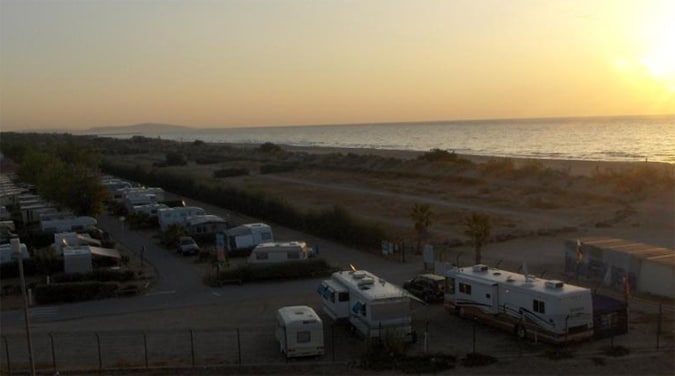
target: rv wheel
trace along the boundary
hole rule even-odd
[[[527,334],[526,329],[522,324],[517,324],[514,329],[514,331],[516,335],[519,339],[525,339]]]

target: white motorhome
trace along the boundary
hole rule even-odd
[[[131,212],[138,213],[144,213],[151,217],[157,218],[159,210],[168,208],[168,206],[164,204],[158,203],[153,203],[149,204],[133,205]]]
[[[487,267],[486,265],[479,264],[470,267],[452,268],[447,272],[448,284],[446,291],[445,304],[446,309],[462,317],[470,317],[502,329],[511,331],[521,338],[532,337],[555,343],[560,343],[584,340],[593,336],[593,316],[592,295],[590,289],[567,284],[557,280],[546,280],[535,277]]]
[[[188,223],[188,219],[193,216],[205,215],[206,214],[205,210],[199,207],[185,206],[187,207],[179,207],[159,209],[158,212],[158,222],[162,231],[166,231],[170,225],[177,224],[184,226]]]
[[[9,263],[16,262],[16,260],[13,256],[13,251],[11,243],[7,243],[3,244],[0,244],[0,264],[4,264]],[[20,252],[23,260],[29,259],[30,257],[25,243],[20,243]]]
[[[275,336],[279,343],[281,353],[285,354],[287,358],[307,356],[319,356],[324,354],[324,336],[322,320],[311,307],[299,305],[300,306],[288,306],[278,309],[276,315],[276,325]]]
[[[289,261],[305,260],[308,259],[312,249],[307,247],[306,242],[300,241],[293,241],[291,242],[271,242],[258,244],[252,251],[247,260],[249,264],[256,264],[275,263]]]
[[[206,214],[207,215],[197,215],[189,217],[184,227],[189,235],[194,236],[212,234],[219,232],[225,231],[227,227],[227,221],[223,218],[219,216]]]
[[[226,238],[226,246],[228,252],[243,251],[247,253],[260,243],[273,242],[274,240],[272,229],[269,225],[262,223],[250,223],[231,228],[225,232]]]
[[[163,189],[159,187],[132,187],[130,188],[120,188],[113,191],[112,195],[112,199],[120,204],[124,204],[125,200],[128,196],[136,195],[149,194],[154,195],[157,202],[165,200],[165,193]]]
[[[158,198],[156,194],[152,193],[141,193],[135,192],[137,193],[131,193],[127,194],[123,201],[125,207],[127,211],[132,212],[135,206],[158,204]]]
[[[412,326],[411,307],[411,296],[403,289],[384,280],[364,270],[353,270],[351,271],[341,271],[333,273],[330,280],[323,281],[317,291],[323,297],[323,309],[332,318],[336,320],[345,319],[364,337],[381,338],[386,335],[393,335],[402,337],[411,343],[417,339]]]
[[[97,221],[94,217],[84,216],[77,217],[65,217],[41,221],[41,230],[45,233],[73,232],[79,232],[88,231],[96,228]]]

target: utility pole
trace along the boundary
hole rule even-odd
[[[11,245],[12,253],[17,259],[21,284],[21,288],[24,304],[24,317],[27,340],[28,352],[31,374],[31,375],[36,376],[35,366],[33,356],[32,344],[29,319],[28,304],[28,299],[26,290],[26,286],[23,267],[23,258],[20,241],[17,237],[16,238],[11,239]]]

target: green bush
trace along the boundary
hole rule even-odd
[[[213,177],[216,178],[221,178],[247,175],[249,174],[249,170],[245,168],[230,168],[226,169],[220,169],[213,172]]]
[[[246,282],[289,279],[306,278],[311,278],[328,275],[335,270],[329,266],[325,260],[320,258],[306,260],[282,262],[283,263],[251,265],[246,265],[233,269],[222,271],[213,278],[207,280],[207,284],[214,286],[235,282],[241,283]]]
[[[445,162],[453,162],[458,160],[458,158],[454,151],[450,152],[440,149],[435,148],[430,151],[421,155],[416,159],[432,162],[438,161]]]
[[[260,167],[260,173],[263,174],[281,173],[286,172],[292,171],[296,169],[298,165],[291,163],[287,163],[283,164],[270,164],[264,165]]]
[[[119,287],[117,283],[113,282],[75,282],[70,283],[43,285],[39,285],[35,287],[35,299],[38,304],[49,304],[73,302],[114,297]]]
[[[54,275],[52,279],[57,283],[79,282],[88,281],[107,282],[111,281],[120,282],[125,282],[133,280],[135,276],[134,272],[130,270],[123,271],[113,270],[95,270],[89,273],[78,273]]]
[[[62,260],[55,258],[40,258],[34,257],[23,261],[24,276],[30,276],[42,274],[48,275],[63,272],[63,264]],[[13,262],[0,265],[0,278],[3,279],[19,277],[19,270],[17,262]]]

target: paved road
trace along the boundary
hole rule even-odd
[[[136,254],[145,246],[144,257],[149,268],[153,268],[159,278],[148,293],[140,296],[48,306],[32,307],[30,317],[37,328],[71,327],[71,325],[63,325],[63,321],[95,318],[98,322],[103,317],[122,316],[141,312],[176,311],[187,307],[229,305],[236,301],[236,306],[228,308],[231,316],[238,316],[245,321],[251,318],[249,311],[257,312],[253,305],[265,306],[265,300],[283,301],[286,296],[298,304],[320,303],[314,297],[315,288],[321,279],[311,280],[288,281],[281,283],[261,283],[213,288],[204,285],[202,271],[188,258],[182,257],[158,245],[152,236],[155,232],[129,230],[118,217],[103,215],[98,218],[100,227],[110,233],[113,238]],[[272,224],[277,240],[304,240],[315,246],[319,246],[320,256],[332,264],[344,267],[352,263],[363,269],[370,270],[391,281],[399,284],[422,269],[420,261],[411,255],[408,263],[387,260],[369,253],[353,249]],[[21,330],[23,323],[23,310],[1,312],[1,324],[4,331]],[[210,213],[225,216],[229,215],[224,209],[191,200],[189,204],[201,206]],[[159,314],[157,320],[143,320],[146,326],[170,327],[176,323],[173,318],[168,325]],[[238,221],[249,222],[256,221],[252,218],[236,217]],[[233,315],[238,308],[242,308],[241,315]],[[273,304],[270,310],[275,309],[278,304]],[[57,325],[46,325],[53,321]],[[83,325],[74,327],[84,329]]]

